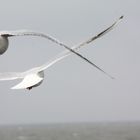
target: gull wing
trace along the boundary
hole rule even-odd
[[[15,31],[2,31],[1,30],[0,35],[9,37],[12,36],[38,36],[43,37],[49,40],[50,40],[55,43],[66,48],[69,46],[67,46],[62,42],[61,42],[57,39],[53,37],[52,36],[37,32],[28,30],[17,30]],[[83,42],[78,44],[79,45],[75,45],[72,49],[77,49],[81,47],[86,45],[87,44],[88,44],[97,39],[101,37],[110,31],[122,20],[124,16],[122,16],[110,26],[109,27],[98,34],[96,36],[92,37],[89,39]]]
[[[93,63],[85,57],[80,54],[79,53],[74,50],[76,50],[81,47],[86,45],[87,44],[91,43],[93,41],[102,36],[114,28],[119,22],[123,17],[122,15],[117,21],[105,30],[100,33],[97,35],[82,43],[79,44],[81,45],[75,46],[71,49],[72,48],[70,48],[62,42],[61,42],[58,40],[48,35],[46,35],[42,33],[34,32],[35,31],[23,30],[13,31],[9,32],[11,31],[6,31],[0,32],[0,35],[9,37],[12,36],[29,36],[27,35],[34,36],[38,36],[43,37],[49,40],[50,40],[55,43],[59,45],[64,47],[71,52],[80,57],[87,62],[93,66],[99,69],[103,72],[106,73],[98,67]]]
[[[12,36],[38,36],[43,37],[49,40],[50,40],[55,43],[61,46],[62,46],[68,50],[81,58],[92,65],[92,62],[77,52],[76,52],[72,49],[68,47],[68,46],[56,39],[48,35],[46,35],[42,33],[35,32],[26,30],[19,30],[17,31],[4,31],[0,32],[0,35],[3,36],[9,37]]]
[[[28,74],[30,75],[26,75],[25,77],[20,83],[10,89],[25,89],[29,87],[33,86],[37,84],[43,80],[43,78],[41,78],[36,74]]]
[[[102,37],[104,35],[113,29],[123,18],[123,16],[122,16],[110,26],[106,29],[101,32],[95,36],[92,37],[86,41],[83,42],[78,44],[78,45],[73,46],[72,49],[74,50],[78,50],[82,47],[83,47],[92,42],[98,38]],[[67,50],[68,51],[64,51],[55,57],[45,64],[41,65],[43,66],[37,67],[32,71],[39,71],[44,70],[48,68],[59,61],[72,54],[72,53]],[[113,77],[107,73],[99,67],[93,63],[92,62],[88,62],[93,64],[91,65],[95,67],[102,72],[107,75],[111,78],[114,79],[114,77]]]
[[[12,80],[19,79],[23,78],[23,74],[22,73],[14,72],[9,72],[5,73],[0,73],[0,81],[5,80]]]
[[[68,56],[72,54],[70,53],[65,53],[67,54],[63,54],[59,55],[51,60],[45,64],[42,65],[42,66],[34,68],[35,69],[31,71],[33,72],[39,72],[48,68],[54,64],[58,62]],[[92,67],[93,66],[105,74],[112,79],[116,79],[102,69],[95,64],[91,62],[89,63],[92,63]],[[27,71],[26,70],[25,74],[28,74],[30,71],[31,70]]]
[[[77,45],[71,48],[75,50],[76,50],[88,44],[101,37],[113,29],[114,29],[114,28],[123,18],[123,16],[122,16],[110,26],[106,29],[101,32],[95,36],[94,36],[87,40],[81,43],[80,43]]]

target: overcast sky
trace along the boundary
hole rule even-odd
[[[78,52],[82,54],[104,70],[116,78],[115,80],[112,80],[102,73],[85,62],[73,54],[45,71],[45,79],[43,83],[40,87],[35,88],[30,91],[26,90],[11,90],[10,88],[18,83],[20,80],[0,82],[0,124],[19,123],[47,123],[54,122],[109,121],[115,121],[140,120],[140,77],[139,73],[140,69],[140,31],[139,27],[140,23],[140,2],[137,0],[104,0],[48,0],[23,0],[25,1],[14,0],[10,1],[6,0],[1,2],[0,7],[0,16],[1,20],[0,25],[0,30],[6,30],[29,29],[45,33],[55,37],[62,41],[67,45],[71,46],[94,35],[95,35],[110,25],[123,14],[125,19],[112,31],[103,37],[97,40]],[[46,40],[38,37],[16,37],[14,38],[10,38],[10,45],[8,50],[4,55],[0,56],[0,72],[11,71],[23,71],[47,62],[50,59],[65,49]]]

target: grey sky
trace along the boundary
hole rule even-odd
[[[94,35],[95,35],[110,25],[123,14],[125,19],[112,31],[103,37],[79,51],[82,54],[116,78],[116,80],[112,80],[73,54],[45,71],[45,80],[41,86],[30,91],[26,90],[10,90],[11,87],[18,83],[18,81],[10,81],[0,82],[0,124],[5,123],[19,123],[60,122],[83,121],[93,121],[140,120],[140,114],[139,110],[140,102],[140,78],[139,74],[140,66],[139,62],[140,58],[139,51],[140,53],[140,41],[139,37],[140,33],[139,27],[140,23],[139,12],[140,14],[140,2],[137,0],[130,1],[126,0],[108,0],[104,1],[98,0],[58,0],[60,1],[52,0],[29,0],[20,1],[16,0],[1,2],[0,8],[0,18],[1,16],[0,30],[7,30],[28,29],[46,33],[55,37],[62,41],[67,45],[71,46]],[[8,51],[2,56],[0,56],[1,72],[8,71],[23,71],[28,69],[45,63],[54,56],[65,49],[60,46],[58,46],[44,39],[37,37],[16,37],[10,39],[10,45]]]

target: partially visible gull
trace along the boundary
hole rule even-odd
[[[23,79],[20,83],[10,89],[29,89],[29,90],[40,85],[43,81],[44,77],[44,70],[48,68],[57,62],[70,55],[73,54],[71,51],[67,50],[58,55],[54,58],[45,64],[41,65],[41,66],[30,69],[24,72],[14,72],[0,73],[0,80],[8,80]],[[109,27],[97,35],[83,42],[78,44],[78,45],[73,46],[71,50],[74,52],[84,46],[90,43],[96,39],[102,36],[114,28],[119,22],[123,17],[122,15],[120,18]],[[91,62],[90,62],[92,65],[105,74],[111,78],[114,79],[114,78],[104,71],[99,67],[93,63]],[[62,45],[65,46],[67,45]]]

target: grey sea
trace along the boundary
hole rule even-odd
[[[59,124],[48,124],[28,125],[9,125],[11,126],[6,125],[0,126],[0,140],[140,140],[140,122],[131,123],[133,122],[129,123],[79,123]]]

